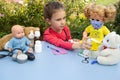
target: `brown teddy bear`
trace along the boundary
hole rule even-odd
[[[35,38],[40,39],[40,31],[39,27],[26,27],[22,26],[24,27],[25,35],[25,36],[31,40],[33,44],[30,46],[33,47],[34,45],[34,40]],[[8,34],[4,36],[1,38],[0,39],[0,50],[4,50],[7,49],[7,45],[9,41],[12,37],[12,36],[11,32],[10,34]]]

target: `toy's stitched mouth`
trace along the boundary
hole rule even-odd
[[[107,47],[108,46],[103,46],[103,49],[106,49]]]
[[[115,48],[108,47],[104,45],[103,48],[104,49],[108,49],[106,48],[113,49],[117,49]]]

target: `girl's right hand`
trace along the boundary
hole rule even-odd
[[[79,43],[73,43],[72,48],[73,49],[80,49],[81,48],[81,44]]]
[[[91,43],[89,43],[85,41],[84,43],[84,41],[81,43],[73,43],[72,48],[75,49],[88,49],[88,51],[91,47]]]
[[[90,50],[91,46],[91,43],[89,43],[85,41],[84,43],[84,40],[81,44],[81,48]]]

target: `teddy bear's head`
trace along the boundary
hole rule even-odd
[[[103,38],[103,43],[102,44],[108,48],[118,48],[120,45],[120,35],[116,34],[116,32],[112,32],[105,36],[104,40]]]
[[[25,35],[27,37],[30,39],[34,39],[34,37],[35,37],[39,38],[40,36],[40,31],[39,27],[24,27]]]

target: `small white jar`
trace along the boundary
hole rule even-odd
[[[35,53],[41,53],[42,51],[42,45],[40,40],[36,40],[38,41],[35,41],[35,48],[34,46]]]

